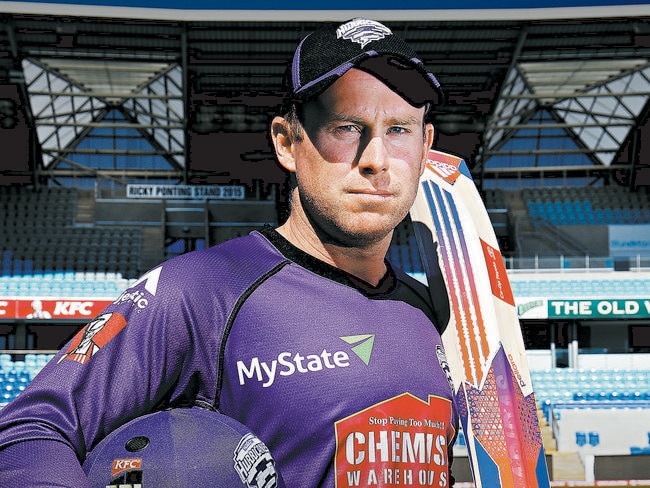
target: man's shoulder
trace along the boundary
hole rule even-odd
[[[402,269],[395,265],[391,263],[392,268],[398,281],[405,285],[412,290],[417,293],[423,296],[428,296],[428,286],[426,283],[426,278],[423,273],[421,279],[416,278],[414,275],[408,273]]]
[[[261,233],[254,231],[247,235],[231,239],[207,248],[186,253],[173,258],[160,265],[170,272],[184,273],[193,276],[194,280],[198,279],[202,276],[208,276],[213,279],[220,275],[227,275],[231,277],[238,274],[256,274],[263,273],[287,260]]]
[[[227,297],[235,299],[256,283],[273,273],[273,269],[280,269],[286,259],[260,233],[254,232],[249,235],[236,238],[208,248],[189,252],[175,257],[163,262],[146,272],[133,286],[148,289],[155,289],[157,294],[165,297],[165,303],[175,304],[180,296],[187,300],[202,301],[206,296],[217,294],[227,301]]]
[[[433,303],[432,296],[432,292],[427,282],[427,279],[424,274],[418,276],[417,278],[407,273],[401,269],[394,266],[393,267],[397,280],[397,284],[394,296],[422,310],[436,326],[441,334],[446,326],[448,310],[444,307],[437,306]],[[446,289],[444,290],[436,290],[437,293],[442,293],[446,298]]]

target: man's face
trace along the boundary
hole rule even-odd
[[[433,126],[423,124],[424,109],[412,106],[376,78],[360,70],[352,69],[315,100],[305,104],[302,119],[305,131],[303,142],[294,146],[294,161],[301,205],[307,217],[320,233],[340,244],[353,246],[385,239],[406,215],[414,200],[427,151],[433,140]]]

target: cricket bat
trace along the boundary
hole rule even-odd
[[[523,338],[510,285],[496,236],[487,212],[464,159],[431,149],[421,181],[418,193],[410,214],[438,318],[444,328],[442,336],[454,388],[455,400],[460,416],[476,488],[549,488],[550,484],[534,394],[525,352]]]

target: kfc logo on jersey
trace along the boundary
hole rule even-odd
[[[127,322],[125,317],[118,313],[115,312],[102,314],[86,325],[74,338],[65,354],[57,363],[61,363],[64,359],[69,359],[84,364],[121,331],[126,326]]]
[[[382,39],[392,34],[392,31],[380,23],[375,21],[364,19],[355,19],[339,27],[336,32],[338,39],[346,39],[359,44],[363,48],[371,42]]]

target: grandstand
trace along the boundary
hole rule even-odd
[[[83,18],[68,6],[11,2],[4,12],[0,40],[0,137],[4,149],[0,164],[0,407],[15,398],[68,339],[151,267],[178,254],[206,247],[282,220],[286,197],[286,179],[276,166],[265,134],[270,116],[279,102],[283,67],[299,37],[321,22],[299,13],[277,22],[230,12],[184,12],[181,20],[155,8],[139,11],[137,22],[111,7],[88,7]],[[650,479],[650,191],[648,138],[650,106],[650,14],[638,4],[632,9],[615,8],[554,10],[550,18],[526,7],[505,19],[483,10],[455,20],[436,10],[394,16],[392,11],[377,11],[378,17],[416,45],[447,91],[447,101],[433,113],[438,148],[465,156],[486,204],[502,248],[527,347],[552,475],[555,480]],[[426,280],[409,220],[397,227],[387,258],[420,280]],[[459,468],[458,481],[470,475]]]
[[[2,276],[41,275],[46,271],[99,271],[118,272],[133,278],[142,270],[141,258],[142,252],[142,233],[140,227],[114,227],[77,224],[78,191],[74,188],[46,188],[42,191],[35,192],[28,188],[6,186],[0,188],[0,199],[2,210],[0,245],[2,252]]]

